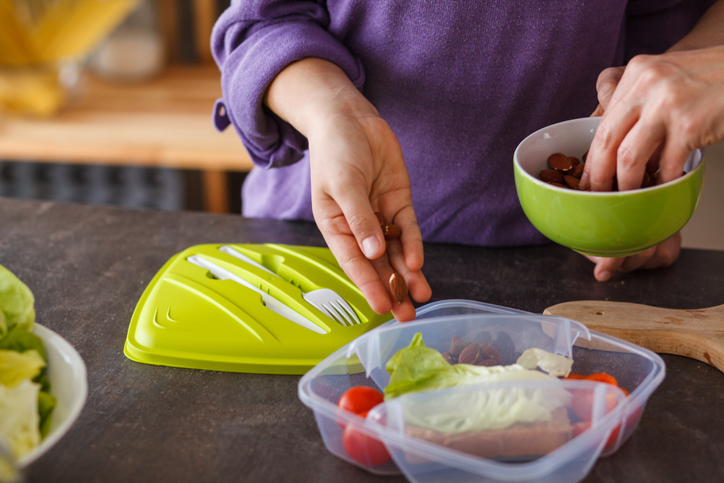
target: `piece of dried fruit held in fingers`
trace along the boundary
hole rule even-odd
[[[382,229],[384,237],[387,241],[388,240],[401,237],[401,229],[399,226],[392,224],[386,224],[382,225]]]
[[[403,278],[397,273],[393,273],[390,277],[389,282],[390,289],[393,296],[397,302],[399,304],[403,302],[407,293],[407,287],[405,282]]]

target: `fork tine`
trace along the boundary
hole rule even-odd
[[[344,326],[349,326],[349,325],[343,316],[339,313],[337,308],[334,305],[330,300],[329,305],[325,304],[324,305],[328,312],[331,318],[339,323]]]
[[[319,310],[326,316],[332,319],[336,320],[336,318],[329,310],[324,304],[320,304],[313,302],[308,302]]]
[[[337,301],[351,318],[351,321],[353,325],[361,324],[362,323],[356,313],[351,307],[345,300],[340,298]]]
[[[308,302],[317,308],[327,316],[344,326],[348,326],[357,325],[362,323],[357,314],[346,301],[331,289],[323,288],[304,293],[303,298]]]
[[[339,300],[332,300],[334,301],[330,301],[330,305],[335,309],[337,313],[341,314],[341,315],[347,322],[349,326],[356,325],[352,319],[350,319],[350,318],[346,311],[343,307],[339,302]]]

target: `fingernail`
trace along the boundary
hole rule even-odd
[[[589,185],[589,177],[586,172],[584,172],[581,177],[580,181],[579,182],[579,188],[582,190],[588,189]]]
[[[369,258],[373,256],[378,248],[379,247],[379,243],[377,239],[378,238],[373,235],[367,237],[362,240],[362,246],[365,256]]]
[[[598,280],[601,281],[607,281],[612,277],[612,273],[609,271],[602,271],[604,272],[600,272],[599,275]]]

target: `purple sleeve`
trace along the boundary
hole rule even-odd
[[[222,97],[215,106],[214,121],[217,129],[222,130],[229,124],[233,125],[255,165],[266,168],[288,166],[301,159],[308,141],[295,129],[262,105],[262,99],[267,88],[276,76],[289,64],[307,57],[318,57],[335,63],[347,74],[357,88],[361,88],[364,81],[364,73],[360,63],[339,40],[332,36],[326,29],[329,24],[329,13],[321,2],[311,1],[274,0],[235,0],[221,16],[214,27],[211,42],[214,57],[221,71]]]

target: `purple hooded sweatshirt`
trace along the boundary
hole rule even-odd
[[[407,0],[335,0],[321,1],[265,0],[235,0],[219,19],[212,35],[212,50],[222,73],[223,98],[216,104],[215,123],[220,130],[232,124],[255,164],[242,189],[242,214],[248,217],[312,220],[308,140],[262,105],[263,94],[276,75],[288,64],[307,57],[318,57],[336,63],[377,109],[399,139],[410,178],[414,206],[424,241],[494,246],[542,243],[545,239],[527,220],[517,199],[511,158],[518,143],[532,132],[552,123],[590,115],[597,105],[596,79],[604,68],[621,65],[638,53],[661,53],[687,33],[714,0]]]

